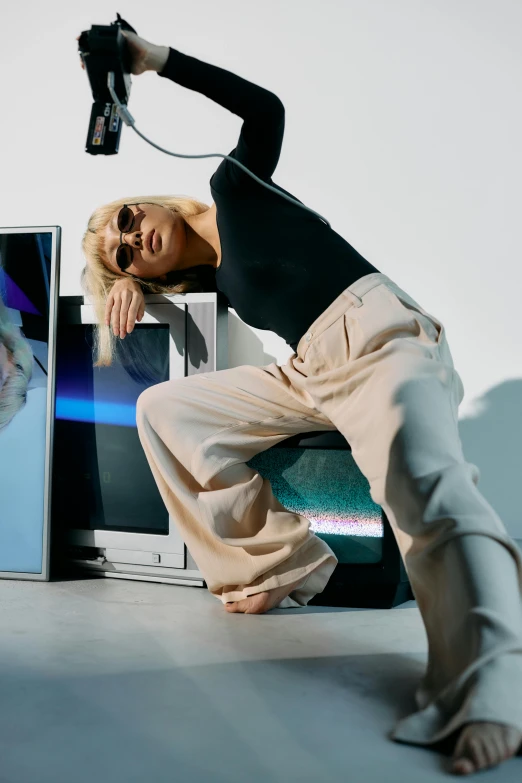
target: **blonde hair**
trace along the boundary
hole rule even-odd
[[[110,366],[114,358],[116,340],[110,326],[105,325],[104,316],[107,297],[113,284],[122,277],[106,266],[107,260],[104,247],[104,231],[115,211],[125,204],[155,204],[179,213],[182,217],[193,216],[207,211],[210,207],[202,202],[186,196],[170,196],[166,195],[121,198],[100,207],[92,213],[82,240],[82,249],[87,262],[81,273],[81,283],[84,290],[92,299],[96,316],[93,350],[96,354],[95,367]],[[156,278],[150,279],[143,279],[131,274],[125,275],[139,283],[145,293],[183,294],[192,291],[215,291],[215,268],[209,265],[202,265],[167,274],[167,282],[163,282]]]
[[[9,372],[5,381],[0,388],[0,430],[7,425],[24,405],[27,399],[27,387],[33,373],[33,353],[31,347],[18,328],[10,322],[7,311],[0,292],[0,344],[4,344],[10,357],[14,369]]]

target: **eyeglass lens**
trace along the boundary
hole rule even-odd
[[[132,227],[134,219],[134,215],[131,209],[124,205],[120,210],[118,216],[117,223],[119,231],[123,233],[128,233]],[[119,267],[123,271],[132,264],[133,256],[133,248],[126,244],[121,244],[118,249],[116,255],[116,260]]]

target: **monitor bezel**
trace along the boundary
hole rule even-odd
[[[0,227],[0,235],[49,233],[52,235],[51,274],[49,294],[48,364],[46,415],[46,429],[44,483],[42,545],[42,569],[40,573],[34,572],[16,572],[0,571],[0,578],[7,579],[22,579],[34,581],[49,581],[50,575],[50,557],[52,461],[54,428],[56,345],[56,337],[59,291],[62,228],[58,225],[28,226]]]

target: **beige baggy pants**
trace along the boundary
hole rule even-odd
[[[474,720],[499,721],[522,728],[522,557],[504,525],[477,488],[479,470],[464,458],[458,431],[458,408],[465,390],[454,366],[443,325],[382,273],[373,273],[354,282],[318,317],[285,365],[243,366],[169,381],[149,388],[137,400],[137,423],[140,439],[163,499],[211,592],[224,603],[301,580],[283,606],[303,606],[326,585],[337,561],[327,544],[309,531],[309,520],[284,508],[273,495],[270,483],[245,463],[254,456],[295,433],[338,429],[350,444],[354,460],[369,483],[372,500],[384,509],[396,538],[428,636],[427,671],[415,694],[418,711],[397,722],[391,739],[428,746],[446,737],[464,723]]]

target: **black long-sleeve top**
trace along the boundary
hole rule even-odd
[[[209,181],[216,206],[216,217],[223,259],[216,271],[216,285],[242,320],[253,327],[272,331],[282,337],[295,353],[298,342],[315,320],[345,288],[364,275],[379,271],[365,259],[343,238],[316,216],[259,184],[233,162],[223,160]],[[170,48],[168,60],[159,75],[207,96],[244,120],[237,145],[229,154],[264,181],[285,193],[292,195],[274,183],[271,178],[280,157],[285,121],[285,110],[281,101],[275,94],[232,73]]]

